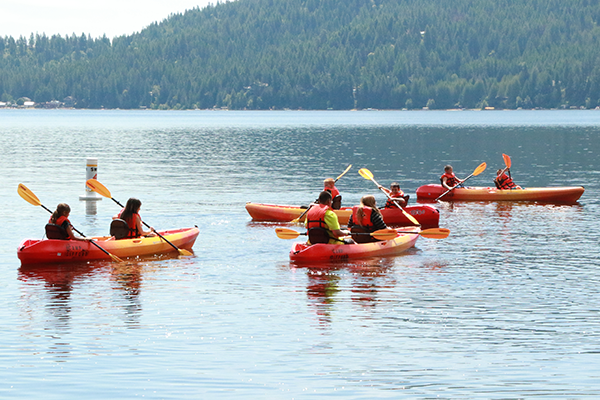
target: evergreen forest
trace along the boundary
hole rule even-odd
[[[31,34],[29,38],[0,37],[0,101],[10,104],[21,104],[28,99],[40,104],[53,102],[79,108],[164,109],[224,108],[233,109],[373,109],[526,108],[594,108],[600,105],[600,0],[236,0],[194,9],[152,24],[138,33],[112,38],[94,38],[84,34],[71,36]]]

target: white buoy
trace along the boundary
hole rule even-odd
[[[86,165],[86,181],[90,179],[97,179],[98,159],[96,158],[87,158]],[[90,201],[97,201],[102,200],[102,196],[98,194],[91,189],[86,185],[85,186],[86,193],[78,198],[81,200]]]

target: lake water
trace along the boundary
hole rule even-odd
[[[600,228],[600,111],[485,111],[311,112],[0,110],[1,179],[0,198],[5,207],[0,238],[0,398],[90,399],[119,398],[181,399],[217,398],[272,399],[325,398],[371,399],[376,398],[596,398],[600,396]],[[418,239],[416,247],[402,256],[340,264],[303,266],[289,264],[288,253],[293,241],[277,239],[274,224],[252,222],[244,208],[245,203],[307,204],[318,195],[324,178],[338,176],[350,163],[354,167],[337,184],[347,205],[355,205],[363,194],[375,194],[380,204],[385,200],[374,185],[357,174],[361,167],[369,168],[379,183],[387,186],[396,179],[415,203],[415,190],[422,184],[437,183],[445,164],[452,164],[458,177],[466,177],[484,160],[488,170],[468,182],[475,186],[491,186],[495,170],[503,166],[502,152],[512,156],[512,177],[522,186],[586,186],[586,192],[575,206],[516,203],[437,203],[441,226],[452,230],[447,240]],[[23,182],[51,210],[60,202],[70,203],[72,224],[88,236],[107,234],[110,218],[120,208],[107,198],[92,206],[83,201],[86,157],[98,157],[98,178],[121,203],[134,196],[142,199],[142,218],[158,230],[197,225],[201,231],[192,257],[132,261],[123,265],[106,262],[75,265],[21,267],[15,251],[23,238],[41,238],[49,213],[20,199],[16,186]]]

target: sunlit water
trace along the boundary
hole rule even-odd
[[[0,236],[0,398],[195,398],[485,398],[595,398],[600,396],[599,193],[600,111],[434,112],[173,112],[0,110],[3,232]],[[451,163],[459,177],[466,177],[484,160],[489,169],[468,181],[473,185],[491,185],[495,170],[503,166],[502,153],[511,155],[514,181],[524,186],[585,185],[586,191],[577,205],[550,205],[519,203],[437,203],[441,224],[453,233],[445,240],[418,239],[416,248],[399,257],[322,266],[292,265],[287,258],[292,242],[276,238],[275,224],[251,222],[243,206],[246,201],[304,205],[317,196],[325,177],[336,177],[351,163],[354,167],[338,183],[346,205],[356,204],[363,194],[375,194],[380,204],[385,200],[374,185],[357,174],[359,168],[368,167],[383,186],[397,179],[414,203],[417,186],[437,182],[445,164]],[[15,251],[22,238],[41,238],[49,213],[22,200],[17,193],[18,182],[27,185],[49,209],[64,201],[72,206],[71,222],[88,236],[107,234],[110,217],[120,210],[109,198],[98,202],[94,211],[83,202],[86,157],[99,158],[98,178],[117,200],[142,199],[142,218],[157,230],[198,225],[201,231],[192,258],[167,257],[117,264],[108,262],[74,265],[21,267]]]

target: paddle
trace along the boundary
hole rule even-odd
[[[507,155],[503,153],[502,155],[505,163],[506,167],[504,171],[508,171],[509,175],[509,178],[511,178],[511,174],[510,170],[511,164],[511,158]]]
[[[356,234],[370,235],[380,240],[387,240],[394,239],[398,233],[403,234],[417,234],[423,237],[433,239],[443,239],[449,236],[450,230],[445,228],[432,228],[418,232],[402,231],[399,232],[394,229],[383,229],[370,233],[353,233]],[[301,233],[291,229],[283,228],[276,228],[276,233],[279,238],[284,239],[294,239],[301,235],[307,235],[307,233]]]
[[[310,204],[308,208],[297,218],[291,221],[291,223],[298,223],[302,218],[310,209],[317,201],[313,202],[315,203]],[[350,164],[343,173],[338,176],[334,181],[335,184],[341,177],[342,177],[351,169],[352,165],[353,164]]]
[[[473,176],[476,176],[483,172],[486,168],[486,166],[487,166],[485,162],[483,162],[475,169],[473,173],[465,178],[460,184],[464,183],[467,180]],[[458,186],[458,184],[453,187],[449,189],[441,195],[434,200],[437,201]]]
[[[118,201],[112,197],[110,191],[102,184],[98,180],[94,179],[89,179],[86,181],[86,185],[96,192],[104,197],[110,198],[112,200],[117,204],[123,208],[125,207]],[[189,256],[193,255],[192,253],[184,249],[180,249],[168,240],[158,232],[154,231],[160,238],[166,242],[176,250],[178,251],[180,255]],[[142,222],[146,227],[150,228],[150,226],[143,221]]]
[[[31,204],[35,206],[40,206],[52,214],[53,212],[42,204],[36,195],[32,192],[23,184],[18,184],[18,192],[21,197],[25,200]],[[92,240],[88,240],[88,242],[95,246],[109,256],[110,256],[113,261],[120,262],[124,261],[117,256],[110,253]],[[76,232],[83,237],[87,237],[84,234],[71,225],[71,228]]]
[[[359,170],[359,174],[364,178],[371,181],[376,184],[389,199],[392,200],[391,196],[385,191],[379,185],[374,179],[372,172],[365,168],[363,168]],[[406,217],[408,219],[415,225],[420,225],[419,221],[416,219],[411,215],[404,210],[400,205],[393,201],[392,201],[402,212]]]

